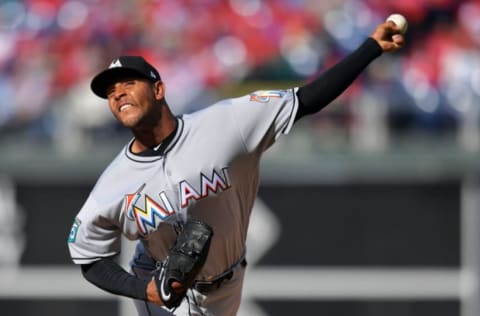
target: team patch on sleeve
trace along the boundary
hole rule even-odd
[[[288,91],[282,90],[264,90],[260,91],[257,91],[251,94],[250,95],[250,101],[260,102],[261,103],[265,103],[269,102],[271,98],[283,98],[287,92]]]
[[[76,239],[78,230],[81,223],[81,221],[77,218],[75,218],[68,238],[68,242],[70,243],[74,243]]]

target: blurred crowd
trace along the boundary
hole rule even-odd
[[[159,69],[167,88],[167,99],[177,113],[189,112],[212,103],[218,98],[217,92],[221,87],[256,80],[304,82],[314,77],[356,48],[370,33],[375,25],[393,12],[403,13],[409,19],[408,44],[401,52],[384,56],[371,65],[366,73],[337,101],[347,104],[341,114],[343,124],[351,124],[359,114],[352,107],[364,104],[377,105],[372,112],[390,129],[400,132],[420,129],[437,133],[454,130],[464,131],[466,141],[476,142],[468,138],[478,128],[480,103],[480,1],[430,0],[328,0],[137,0],[5,0],[0,3],[0,138],[20,134],[36,141],[76,143],[89,135],[110,137],[118,128],[108,112],[105,102],[91,94],[88,86],[92,75],[107,65],[114,56],[125,54],[141,54]]]

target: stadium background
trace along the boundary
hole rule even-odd
[[[409,19],[408,45],[398,53],[382,56],[339,98],[324,111],[299,123],[291,134],[268,152],[263,162],[263,179],[249,237],[249,264],[241,315],[281,315],[430,316],[480,316],[478,280],[480,273],[480,187],[479,183],[480,1],[426,0],[421,1],[339,0],[195,0],[120,1],[106,0],[29,0],[21,1],[1,0],[0,7],[0,315],[133,315],[131,303],[96,289],[81,278],[79,269],[70,263],[66,242],[71,222],[102,169],[130,136],[113,121],[104,102],[91,94],[88,85],[92,75],[118,53],[141,54],[157,65],[167,86],[167,97],[176,113],[191,112],[224,97],[237,96],[259,89],[288,87],[306,82],[356,48],[376,25],[392,12],[404,13]],[[128,259],[129,245],[125,243],[123,265]]]

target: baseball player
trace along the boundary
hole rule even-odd
[[[280,136],[289,132],[296,121],[308,114],[316,113],[341,94],[370,63],[384,52],[396,51],[404,45],[404,38],[394,23],[386,22],[379,25],[357,50],[307,85],[284,90],[257,91],[242,97],[224,100],[199,111],[187,115],[173,116],[165,97],[165,86],[157,70],[140,56],[122,56],[114,59],[108,67],[93,78],[91,88],[96,95],[107,100],[111,111],[116,119],[133,133],[133,137],[113,160],[100,177],[74,221],[68,240],[69,249],[73,262],[80,265],[84,277],[93,284],[109,292],[133,298],[139,315],[235,315],[239,307],[246,264],[245,257],[245,243],[250,214],[259,184],[259,162],[263,154]],[[116,261],[122,234],[131,240],[138,241],[129,273],[122,269]]]

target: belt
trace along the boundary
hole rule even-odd
[[[202,293],[207,293],[217,289],[221,287],[224,282],[232,279],[234,272],[234,270],[240,266],[244,268],[247,264],[247,262],[243,255],[240,260],[227,270],[210,281],[204,281],[198,280],[194,282],[193,288],[198,291]]]

